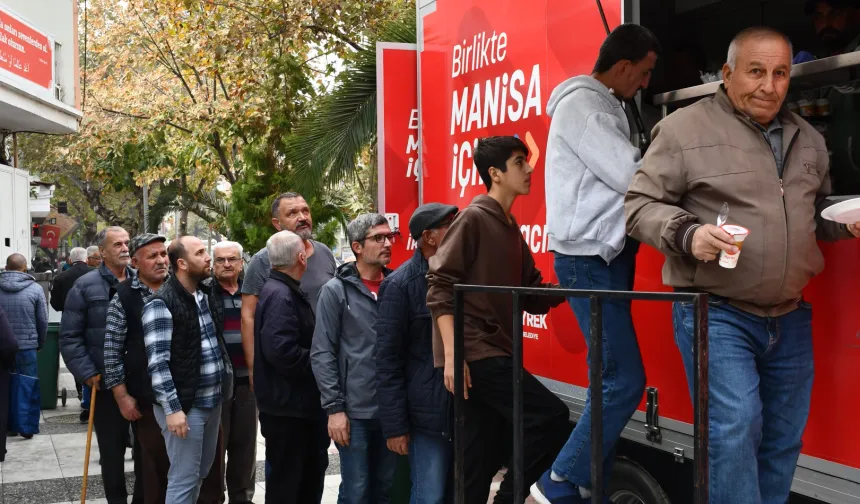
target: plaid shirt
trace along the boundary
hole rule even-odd
[[[152,379],[153,391],[156,399],[168,415],[181,411],[182,409],[169,367],[171,356],[171,345],[173,330],[172,316],[163,300],[155,298],[151,300],[145,305],[142,319],[148,362],[148,369]],[[201,355],[199,380],[193,406],[199,408],[215,408],[221,400],[221,381],[226,370],[222,359],[221,352],[206,296],[198,290],[195,294],[201,333]]]
[[[104,345],[104,355],[105,371],[104,382],[105,388],[110,389],[125,383],[125,372],[124,363],[125,345],[128,329],[126,315],[118,297],[115,293],[108,307]],[[155,292],[147,286],[135,275],[132,281],[131,288],[140,291],[145,304]]]

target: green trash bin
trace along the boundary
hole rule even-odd
[[[391,504],[408,504],[410,500],[411,486],[410,468],[408,456],[398,456],[397,461],[392,488],[390,494]]]
[[[44,410],[56,409],[58,396],[59,347],[59,323],[49,323],[46,340],[37,356],[37,360],[38,374],[41,398],[41,409]]]

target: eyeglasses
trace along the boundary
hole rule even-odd
[[[356,240],[359,242],[363,242],[367,240],[372,240],[379,244],[383,244],[386,239],[392,244],[396,243],[396,242],[401,236],[400,231],[396,231],[386,234],[379,234],[368,236],[360,240]]]
[[[222,265],[226,263],[237,263],[241,261],[241,259],[237,257],[230,257],[226,258],[222,257],[220,257],[215,260],[216,264]]]

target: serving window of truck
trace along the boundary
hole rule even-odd
[[[438,201],[464,207],[484,189],[470,156],[477,138],[492,135],[518,135],[530,148],[530,161],[535,168],[530,196],[520,199],[513,212],[544,276],[556,281],[547,244],[544,191],[544,157],[549,121],[545,109],[552,88],[571,76],[590,73],[605,32],[595,0],[418,0],[418,89],[421,174],[419,184],[420,202]],[[831,156],[831,171],[835,198],[860,195],[860,51],[852,51],[850,39],[843,48],[820,44],[806,0],[601,0],[610,28],[623,21],[640,23],[656,33],[664,49],[649,90],[637,99],[648,131],[665,115],[716,92],[729,42],[742,29],[760,24],[775,27],[790,36],[797,58],[786,103],[825,136]],[[821,245],[826,261],[825,271],[813,280],[803,296],[814,305],[815,380],[811,411],[793,487],[798,502],[860,503],[860,349],[860,291],[860,239]],[[634,301],[633,311],[649,387],[636,414],[627,426],[618,454],[629,461],[613,474],[613,492],[634,497],[624,502],[692,502],[692,406],[680,357],[674,342],[669,304]],[[585,341],[570,310],[565,305],[544,316],[524,314],[524,363],[569,405],[574,422],[582,412],[588,380]],[[661,278],[662,254],[643,246],[637,260],[636,291],[668,291]]]

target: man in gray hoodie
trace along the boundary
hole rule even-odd
[[[633,175],[640,166],[640,151],[630,143],[631,133],[623,102],[632,99],[639,90],[647,87],[660,50],[659,42],[650,31],[640,25],[624,24],[615,29],[603,43],[592,74],[574,77],[563,82],[553,90],[547,106],[547,113],[552,117],[547,146],[546,173],[546,197],[549,246],[555,257],[554,267],[562,287],[572,289],[603,290],[632,290],[638,242],[625,235],[624,198]],[[605,301],[603,307],[603,434],[604,474],[609,475],[616,441],[641,400],[645,385],[645,375],[628,301]],[[553,465],[532,488],[532,494],[540,504],[586,502],[594,489],[590,489],[590,454],[591,406],[588,398],[583,415]],[[569,298],[569,302],[583,334],[588,334],[590,323],[589,299]]]
[[[399,236],[398,230],[392,231],[386,218],[379,214],[362,214],[347,225],[347,234],[357,261],[340,266],[336,277],[325,284],[320,292],[316,307],[316,320],[310,357],[312,370],[320,392],[322,405],[328,416],[328,433],[337,446],[340,456],[342,480],[338,502],[342,504],[388,504],[397,455],[388,449],[379,417],[376,393],[377,382],[375,357],[376,333],[374,326],[378,313],[377,299],[382,281],[391,271],[386,267],[391,259],[391,246]]]
[[[17,338],[19,351],[16,355],[15,364],[19,374],[29,376],[37,376],[37,351],[41,349],[46,337],[48,327],[47,304],[43,288],[37,284],[34,277],[26,273],[27,267],[26,259],[23,255],[15,253],[8,255],[6,263],[6,271],[0,274],[0,306],[6,314],[13,332]],[[27,439],[34,437],[32,433],[20,433]]]

